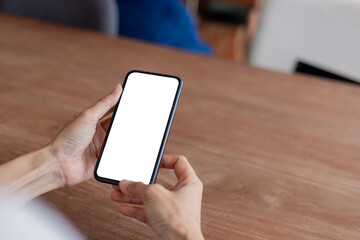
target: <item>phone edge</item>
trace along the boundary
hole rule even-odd
[[[166,146],[168,138],[172,125],[177,108],[182,90],[183,86],[183,82],[179,77],[175,76],[171,76],[179,81],[179,84],[175,97],[169,116],[168,120],[164,134],[160,147],[159,151],[152,175],[149,184],[155,183],[159,169],[161,165],[162,159]]]
[[[124,89],[128,78],[131,73],[143,73],[173,78],[177,79],[179,83],[173,104],[167,124],[165,130],[164,134],[156,161],[151,178],[149,184],[155,183],[156,179],[161,163],[162,158],[166,145],[175,114],[178,104],[180,96],[183,86],[183,80],[176,76],[164,74],[145,71],[139,70],[130,70],[126,75],[122,87],[123,91]],[[110,131],[122,96],[121,94],[115,106],[113,114],[107,131],[98,157],[95,165],[93,174],[95,179],[100,182],[115,185],[119,185],[120,181],[112,179],[104,178],[98,175],[97,171],[107,140]]]

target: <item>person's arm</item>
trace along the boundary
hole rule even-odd
[[[3,195],[14,193],[20,194],[28,200],[59,187],[61,186],[63,181],[59,165],[51,156],[51,152],[48,145],[41,149],[24,155],[19,157],[0,166],[0,189]]]
[[[29,200],[53,189],[65,186],[70,186],[89,179],[92,175],[97,158],[109,124],[109,119],[101,122],[99,120],[105,115],[110,112],[112,108],[116,103],[121,93],[121,86],[117,85],[115,89],[108,95],[101,99],[92,106],[84,111],[69,122],[51,142],[44,147],[38,150],[19,157],[0,166],[0,193],[5,194],[17,193],[21,194],[24,200]]]
[[[166,184],[154,184],[146,185],[140,182],[121,181],[119,186],[114,186],[115,191],[111,193],[111,197],[114,201],[122,203],[120,207],[120,212],[124,215],[145,223],[155,230],[161,239],[182,240],[200,240],[204,239],[201,229],[201,206],[203,185],[193,169],[185,157],[181,156],[164,156],[162,162],[161,168],[173,169],[178,181],[175,186],[169,186]]]
[[[24,200],[28,200],[53,189],[65,186],[71,186],[84,181],[92,177],[95,164],[109,125],[110,119],[101,121],[102,117],[112,112],[112,108],[118,100],[121,93],[121,88],[119,84],[113,92],[103,98],[70,121],[49,144],[37,151],[22,156],[0,166],[0,190],[9,193],[21,193]],[[164,156],[162,164],[163,168],[173,169],[178,179],[178,183],[174,186],[155,184],[148,185],[123,181],[120,183],[120,187],[115,187],[116,191],[112,193],[112,199],[124,203],[134,203],[140,205],[137,207],[124,205],[120,207],[120,213],[146,223],[154,229],[161,238],[168,239],[203,239],[200,222],[202,191],[202,184],[192,168],[185,158],[180,156]]]

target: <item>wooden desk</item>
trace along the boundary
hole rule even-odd
[[[203,232],[208,239],[360,239],[360,87],[311,78],[280,74],[238,65],[228,61],[195,55],[122,38],[117,39],[93,33],[0,14],[0,160],[4,162],[24,153],[37,149],[53,138],[67,120],[105,94],[132,69],[138,69],[179,75],[184,81],[184,89],[166,150],[167,153],[180,153],[186,155],[205,184],[202,217]],[[75,187],[60,189],[47,194],[43,197],[67,215],[82,232],[90,239],[153,239],[156,235],[146,226],[117,214],[117,205],[109,200],[110,186],[92,180]],[[167,173],[161,172],[160,177],[169,178]]]

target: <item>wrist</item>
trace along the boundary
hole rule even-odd
[[[45,161],[46,169],[45,171],[48,176],[49,174],[49,180],[54,189],[64,187],[66,184],[66,182],[60,163],[55,155],[51,145],[46,145],[46,146],[39,150],[41,157],[39,158],[43,158]]]
[[[26,154],[4,164],[0,168],[0,189],[5,194],[19,194],[25,200],[29,200],[47,192],[62,186],[63,184],[62,177],[59,165],[53,158],[47,145],[39,150]]]

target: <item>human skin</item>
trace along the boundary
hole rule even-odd
[[[49,191],[66,186],[72,186],[92,178],[95,165],[110,122],[108,115],[112,114],[113,108],[121,95],[122,89],[118,83],[113,91],[79,114],[69,121],[53,140],[39,150],[25,154],[0,166],[0,189],[2,195],[16,194],[20,195],[23,201],[27,201]],[[173,168],[176,174],[182,175],[174,189],[165,189],[166,184],[153,184],[148,186],[138,183],[121,182],[122,193],[132,197],[138,197],[142,200],[147,219],[156,219],[148,222],[151,227],[164,239],[203,239],[200,227],[200,217],[202,186],[201,182],[185,158],[174,156],[165,156],[162,167]],[[122,206],[119,211],[127,216],[132,216],[134,209],[128,206]],[[186,216],[180,215],[185,209],[190,215]],[[196,195],[195,205],[189,200]],[[155,224],[157,219],[162,219],[163,224]],[[144,190],[145,194],[141,198],[139,190]],[[174,222],[176,224],[164,224],[168,221]],[[159,208],[160,204],[167,208]]]
[[[115,191],[111,193],[111,197],[114,201],[122,203],[119,209],[122,214],[147,224],[155,230],[161,239],[204,239],[201,230],[201,206],[203,185],[193,169],[187,160],[184,156],[172,156],[168,155],[163,157],[161,168],[173,169],[178,181],[174,186],[167,184],[154,184],[146,185],[141,182],[120,181],[119,186],[114,186]]]
[[[19,193],[24,199],[29,200],[54,189],[66,186],[72,186],[87,180],[92,177],[93,172],[101,146],[106,134],[110,119],[103,121],[100,120],[112,111],[112,107],[116,104],[121,94],[122,90],[121,86],[117,84],[113,91],[79,114],[69,121],[52,141],[38,150],[19,157],[0,166],[0,187],[4,193]]]

